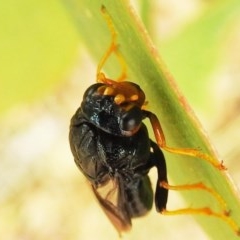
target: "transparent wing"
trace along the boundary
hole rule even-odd
[[[126,206],[126,202],[123,185],[121,182],[121,178],[112,178],[105,184],[103,186],[97,187],[92,186],[93,190],[94,193],[103,210],[119,233],[119,234],[124,231],[127,231],[131,229],[131,218],[129,214]]]

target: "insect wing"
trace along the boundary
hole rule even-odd
[[[124,195],[124,190],[120,183],[121,179],[117,178],[113,178],[108,181],[104,186],[96,187],[92,186],[93,190],[94,193],[103,210],[119,233],[130,230],[131,228],[131,219],[129,215],[126,207],[126,203]]]

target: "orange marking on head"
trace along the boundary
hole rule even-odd
[[[117,94],[114,99],[114,102],[118,105],[119,105],[125,101],[126,100],[125,96],[121,94]]]
[[[103,95],[114,95],[115,91],[114,90],[112,87],[106,87],[103,93]]]

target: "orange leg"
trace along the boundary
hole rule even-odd
[[[196,149],[188,148],[178,148],[168,147],[166,144],[166,142],[164,134],[159,121],[157,117],[154,113],[147,111],[143,110],[146,115],[150,120],[158,146],[163,149],[169,152],[183,155],[190,156],[202,159],[208,162],[218,169],[221,170],[226,170],[226,168],[221,161],[221,163],[220,163],[214,158],[207,154],[203,153],[200,151]]]
[[[114,28],[114,26],[111,18],[109,14],[104,6],[102,6],[101,10],[104,17],[106,21],[108,26],[111,33],[111,41],[110,45],[108,49],[100,61],[98,65],[97,72],[97,82],[110,83],[114,80],[107,79],[102,71],[102,69],[104,65],[112,53],[116,53],[115,54],[122,68],[122,70],[121,74],[117,79],[116,81],[122,81],[126,79],[126,65],[124,60],[122,56],[118,50],[118,46],[116,42],[117,38],[117,34]]]
[[[230,211],[227,209],[227,205],[220,195],[215,191],[211,188],[208,187],[202,183],[201,182],[193,184],[189,184],[174,186],[168,184],[167,182],[163,181],[161,182],[160,183],[160,187],[162,187],[169,190],[175,190],[179,191],[186,190],[201,190],[205,191],[209,193],[217,200],[223,211],[223,214],[227,216],[228,216]]]
[[[172,186],[167,183],[167,182],[163,181],[159,183],[161,188],[162,187],[169,190],[191,190],[195,189],[202,190],[209,192],[219,203],[222,209],[223,209],[223,213],[218,213],[207,207],[199,208],[186,208],[174,210],[170,210],[162,209],[161,214],[166,215],[170,215],[189,214],[193,214],[202,215],[213,216],[221,219],[227,223],[236,233],[238,235],[240,235],[240,229],[234,221],[229,217],[230,213],[228,209],[227,211],[226,204],[219,194],[217,192],[201,183],[186,185]]]
[[[216,199],[220,205],[223,211],[222,213],[215,212],[210,208],[206,207],[200,208],[186,208],[174,210],[160,209],[160,213],[164,215],[192,214],[205,215],[210,216],[214,216],[221,219],[227,223],[236,233],[236,234],[240,236],[240,229],[237,225],[229,216],[230,212],[227,208],[227,206],[225,202],[219,194],[214,190],[206,186],[202,183],[189,184],[177,186],[172,186],[167,183],[168,182],[163,180],[159,182],[160,189],[165,188],[163,189],[172,190],[202,190],[206,191],[212,195]],[[163,149],[173,153],[179,154],[196,157],[200,158],[208,162],[218,169],[223,170],[227,169],[221,164],[223,163],[219,164],[217,160],[208,155],[203,153],[196,149],[184,148],[185,149],[179,148],[173,148],[166,146],[166,142],[164,134],[159,121],[155,114],[151,112],[143,110],[145,116],[149,118],[153,129],[158,146]]]

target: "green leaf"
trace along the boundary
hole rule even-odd
[[[100,9],[102,4],[105,6],[111,16],[118,35],[119,48],[128,66],[128,79],[139,84],[146,94],[149,104],[148,108],[158,116],[163,127],[168,146],[179,147],[198,148],[216,158],[216,155],[205,135],[202,128],[198,122],[184,98],[178,91],[169,73],[165,68],[163,63],[159,59],[157,53],[146,32],[144,27],[126,1],[97,0],[93,1],[81,0],[70,0],[64,1],[70,13],[74,20],[82,39],[97,62],[105,52],[110,43],[110,34],[106,23],[101,15]],[[177,185],[201,182],[214,189],[223,197],[231,211],[231,217],[240,227],[240,204],[234,187],[228,177],[226,172],[221,172],[206,162],[200,159],[165,153],[167,161],[168,171],[171,177]],[[238,239],[235,232],[223,221],[218,219],[204,216],[196,216],[197,220],[211,239]],[[189,191],[183,193],[188,202],[197,207],[209,206],[217,211],[220,211],[215,200],[208,194],[201,191]],[[118,76],[120,69],[118,62],[113,58],[109,59],[104,70],[110,78],[114,79]],[[189,71],[194,71],[194,69],[189,69]]]

